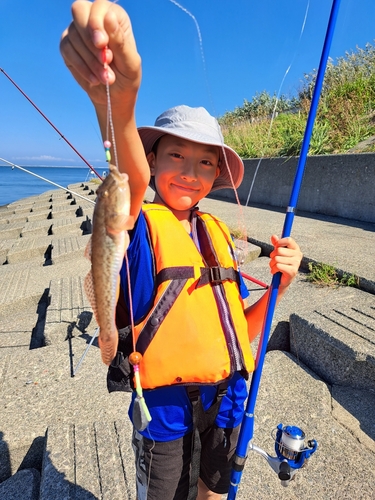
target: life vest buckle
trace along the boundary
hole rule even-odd
[[[221,274],[221,268],[217,266],[213,267],[210,267],[209,270],[209,281],[214,284],[221,283],[223,280],[223,278]]]

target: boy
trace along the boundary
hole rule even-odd
[[[260,332],[267,302],[267,293],[255,304],[244,310],[242,299],[245,295],[229,232],[223,223],[213,216],[198,212],[196,204],[211,191],[225,187],[239,186],[243,176],[243,163],[236,153],[223,143],[218,123],[204,109],[179,106],[166,111],[157,119],[154,127],[137,128],[135,122],[135,103],[141,79],[141,64],[127,14],[120,6],[104,0],[91,2],[79,0],[72,5],[73,21],[62,37],[61,51],[67,66],[93,102],[104,138],[107,115],[107,102],[104,84],[106,76],[101,57],[102,49],[107,46],[108,78],[111,85],[112,114],[116,139],[119,169],[129,175],[131,195],[131,213],[136,221],[128,251],[137,350],[142,350],[141,375],[145,399],[153,420],[145,429],[134,429],[133,443],[136,459],[138,500],[218,499],[228,491],[232,457],[234,453],[246,395],[246,376],[254,368],[249,343]],[[271,237],[274,248],[270,258],[271,273],[282,272],[279,299],[297,274],[302,255],[294,239]],[[120,329],[128,324],[127,272],[125,265],[121,272],[122,294],[119,301],[117,322]],[[155,190],[154,204],[143,205],[144,195],[150,179]],[[137,419],[133,417],[134,397],[129,413],[135,424]],[[114,373],[116,359],[108,371]]]

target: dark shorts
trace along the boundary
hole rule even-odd
[[[192,443],[192,433],[174,441],[162,442],[157,442],[144,437],[134,430],[132,443],[135,455],[137,494],[137,500],[179,500],[186,500],[189,489],[190,467]],[[233,429],[225,429],[214,426],[201,433],[202,452],[201,450],[200,478],[211,491],[220,494],[226,494],[229,489],[232,461],[237,443],[240,425]]]

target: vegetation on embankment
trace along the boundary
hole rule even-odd
[[[375,46],[368,43],[364,49],[359,48],[354,52],[348,53],[334,62],[330,60],[327,67],[317,115],[311,140],[309,154],[340,154],[348,152],[359,143],[370,137],[375,135]],[[289,98],[285,96],[272,96],[265,91],[258,94],[250,101],[245,100],[243,106],[225,114],[219,120],[226,144],[232,147],[243,158],[252,158],[286,156],[295,156],[299,155],[313,91],[316,74],[315,69],[312,73],[304,75],[302,85],[297,97]],[[375,152],[375,144],[372,143],[361,152]],[[270,125],[273,116],[272,128]]]

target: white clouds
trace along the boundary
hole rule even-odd
[[[66,162],[73,163],[74,160],[65,158],[51,156],[49,155],[41,155],[39,156],[31,156],[13,157],[13,159],[18,160],[39,161],[62,161]]]

